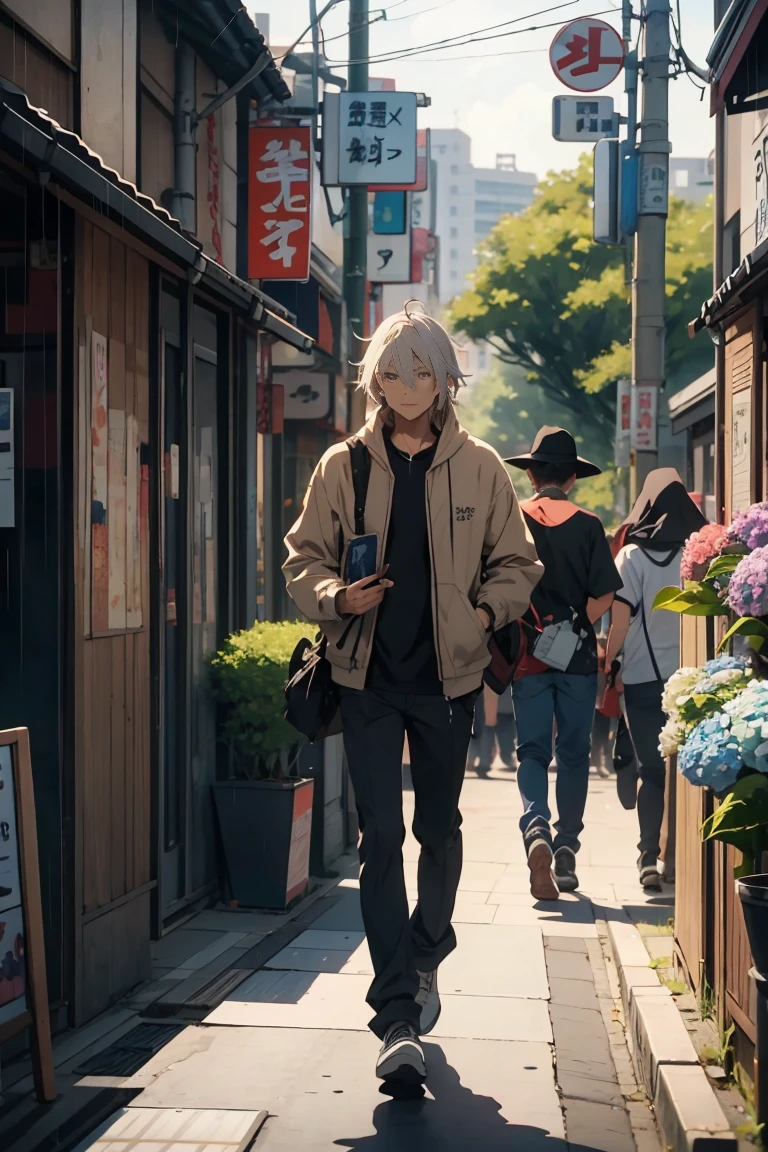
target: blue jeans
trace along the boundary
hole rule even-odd
[[[587,796],[592,732],[597,689],[597,676],[550,671],[524,677],[513,684],[513,697],[518,737],[518,782],[524,809],[520,825],[527,848],[533,841],[543,838],[552,844],[550,826],[551,813],[548,804],[548,770],[552,757],[553,727],[557,727],[554,746],[557,769],[556,794],[558,814],[553,850],[563,847],[578,851]]]

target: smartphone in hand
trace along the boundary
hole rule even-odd
[[[345,578],[346,583],[350,585],[373,575],[377,572],[377,561],[378,539],[376,534],[370,534],[352,539],[349,544],[347,555]]]

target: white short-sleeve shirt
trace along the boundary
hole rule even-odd
[[[657,593],[666,586],[679,586],[681,549],[661,551],[642,549],[633,543],[622,549],[616,559],[616,566],[622,581],[622,587],[616,594],[616,599],[625,602],[632,611],[631,623],[623,646],[622,677],[625,684],[647,683],[658,679],[649,650],[643,626],[642,613],[644,607],[648,635],[661,679],[665,681],[679,668],[679,621],[674,614],[662,610],[654,611],[652,606]]]

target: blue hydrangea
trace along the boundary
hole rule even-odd
[[[702,678],[711,676],[718,672],[734,669],[744,670],[748,667],[748,661],[743,657],[724,654],[710,660],[701,668]]]
[[[722,792],[734,784],[743,765],[742,747],[740,742],[731,730],[731,717],[724,712],[716,712],[694,727],[680,750],[678,762],[681,773],[693,784],[712,788],[716,792]]]
[[[724,706],[724,711],[731,717],[731,732],[741,745],[743,762],[750,767],[762,772],[768,773],[768,680],[753,680],[746,689]]]

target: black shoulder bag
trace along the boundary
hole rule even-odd
[[[306,637],[299,641],[292,655],[289,667],[289,678],[285,688],[286,708],[285,719],[312,742],[337,734],[342,730],[336,687],[333,681],[331,664],[327,658],[327,637],[320,631],[314,644]],[[354,494],[355,536],[365,535],[364,517],[370,470],[370,456],[362,440],[352,437],[347,443],[350,454]],[[339,648],[344,645],[357,618],[352,616],[339,642]],[[344,546],[343,534],[340,530],[338,559],[340,572]]]

